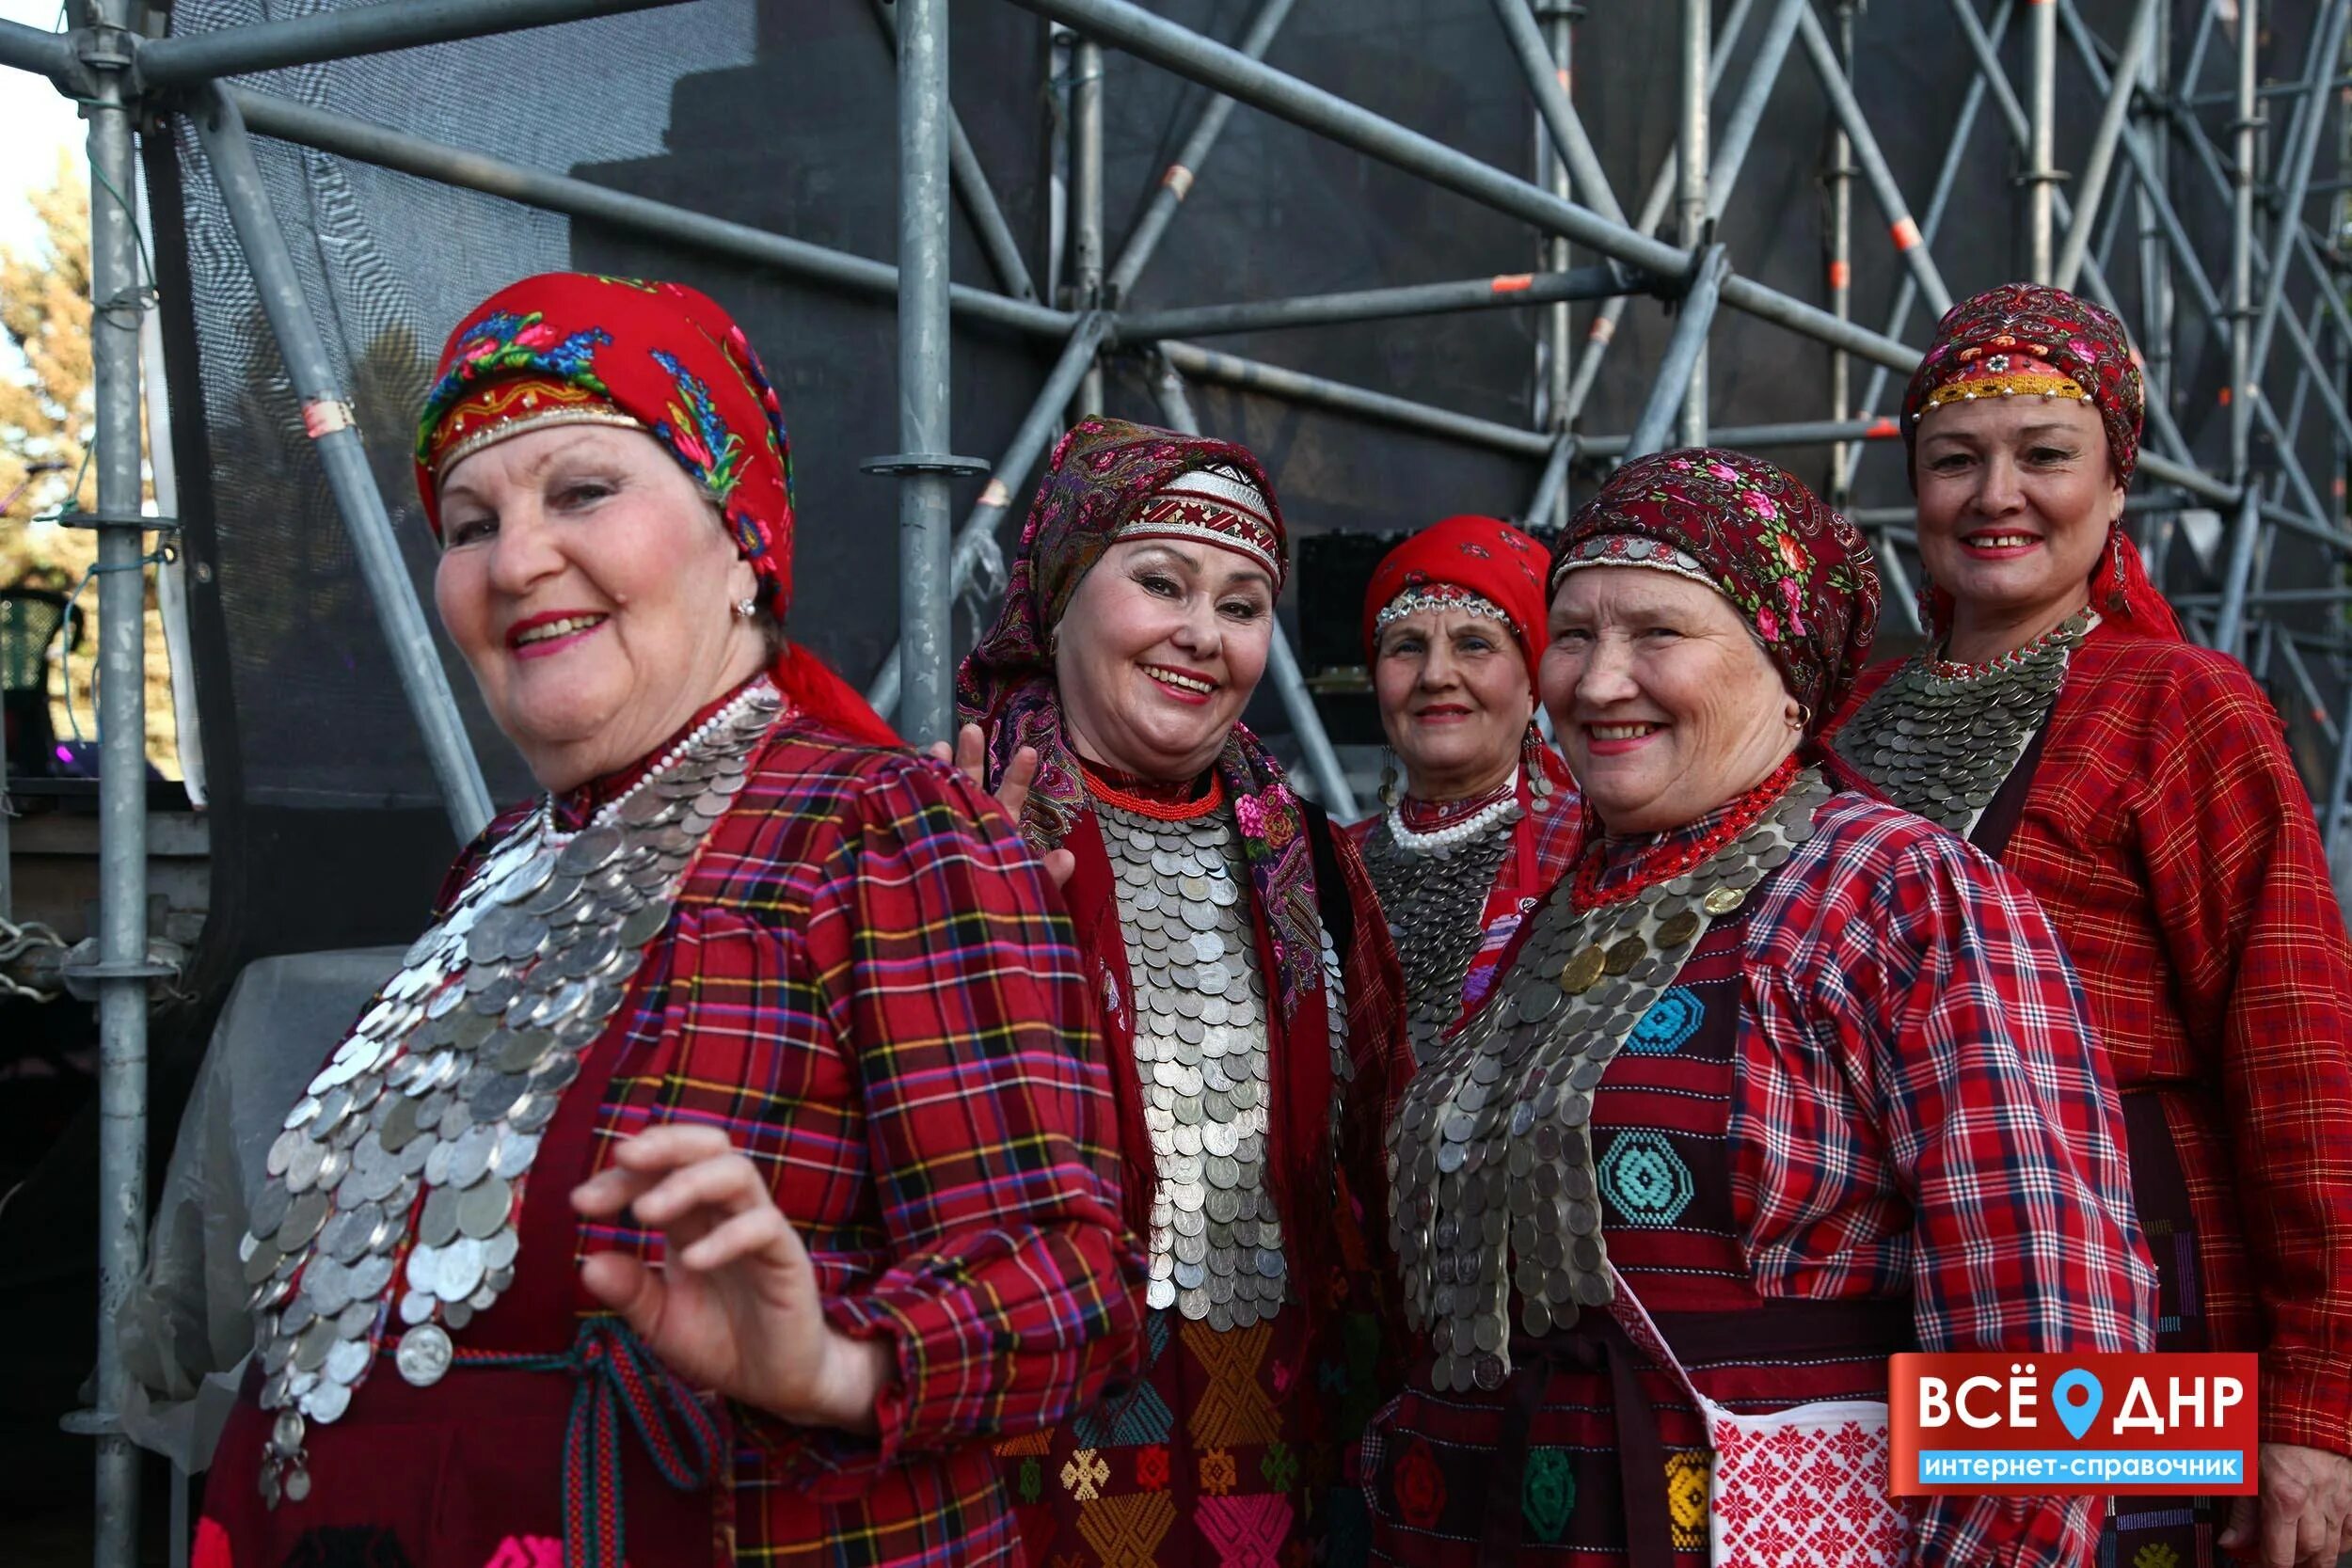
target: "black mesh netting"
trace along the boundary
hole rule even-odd
[[[383,485],[429,608],[429,555],[406,466],[409,421],[430,358],[459,313],[500,283],[551,266],[674,276],[707,289],[737,312],[776,372],[793,434],[802,516],[795,632],[863,684],[891,643],[896,607],[894,491],[856,464],[898,447],[892,303],[262,139],[262,164],[317,312],[351,384]],[[888,259],[895,241],[895,94],[888,51],[865,0],[704,3],[274,73],[250,84],[306,103],[868,257]],[[185,214],[224,626],[245,792],[257,802],[428,804],[429,769],[200,153],[183,132]],[[1131,303],[1145,308],[1484,276],[1535,265],[1537,242],[1524,226],[1247,108],[1237,114]],[[1506,170],[1531,167],[1537,123],[1486,0],[1302,0],[1268,55],[1272,62]],[[1265,455],[1297,532],[1399,530],[1459,510],[1521,511],[1535,465],[1238,391],[1194,390],[1203,422]],[[1535,313],[1490,312],[1218,339],[1213,345],[1524,427],[1536,410]],[[1050,115],[1043,22],[1013,8],[967,0],[953,8],[952,94],[1034,271],[1042,278]],[[1723,228],[1740,272],[1804,298],[1822,298],[1826,109],[1800,49],[1793,52]],[[1859,93],[1911,203],[1922,215],[1971,75],[1944,7],[1870,6],[1858,18]],[[1577,96],[1619,200],[1634,210],[1674,136],[1675,6],[1597,6],[1580,29]],[[1110,249],[1117,251],[1201,102],[1204,90],[1113,53],[1105,81]],[[1725,426],[1826,417],[1827,350],[1727,311],[1713,337],[1712,417]],[[1989,104],[1935,252],[1956,295],[2017,274],[2014,160]],[[1049,364],[1053,346],[963,323],[955,337],[955,450],[992,457],[1009,437]],[[1632,421],[1672,322],[1662,305],[1641,299],[1629,309],[1582,428],[1622,432]],[[2202,458],[2222,459],[2216,344],[2184,330],[2179,418]],[[1867,187],[1856,185],[1855,315],[1881,325],[1899,272]],[[2217,277],[2226,276],[2222,197],[2186,156],[2173,189]],[[462,664],[445,655],[497,796],[527,786],[512,753],[482,716]],[[271,0],[182,0],[174,26],[191,32],[319,8]],[[2100,103],[2071,57],[2061,69],[2060,166],[2078,163]],[[1237,38],[1256,8],[1235,0],[1171,0],[1153,8],[1218,38]],[[1882,446],[1864,461],[1858,503],[1905,500],[1899,462]],[[1351,619],[1354,586],[1308,577],[1290,611]],[[1112,411],[1155,418],[1148,378],[1132,363],[1112,377]],[[2283,17],[2267,47],[2277,75],[2298,70],[2305,21]],[[959,210],[955,274],[977,285],[994,281]],[[2106,37],[2122,36],[2127,5],[2101,0],[2083,8]],[[2110,269],[2129,308],[2139,288],[2128,237]],[[1774,454],[1818,483],[1825,451]],[[959,518],[979,492],[975,479],[958,487]],[[2198,8],[2179,0],[2184,40]]]

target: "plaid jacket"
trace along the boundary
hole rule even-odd
[[[2274,708],[2239,662],[2210,651],[2102,626],[2074,653],[2020,821],[2003,858],[2039,898],[2074,961],[2121,1088],[2158,1093],[2189,1195],[2211,1347],[2262,1353],[2261,1437],[2352,1453],[2352,956],[2308,795],[2296,772]],[[1852,699],[1857,705],[1887,672],[1872,671]]]
[[[776,1201],[805,1241],[837,1329],[894,1340],[899,1383],[883,1400],[878,1437],[799,1429],[746,1407],[734,1407],[733,1522],[738,1560],[874,1568],[954,1568],[1019,1560],[1018,1540],[989,1449],[994,1437],[1047,1425],[1091,1404],[1139,1355],[1143,1258],[1121,1221],[1107,1083],[1069,927],[1037,863],[993,802],[945,764],[847,742],[803,718],[776,728],[729,813],[714,826],[612,1035],[622,1054],[596,1129],[596,1169],[617,1141],[662,1122],[715,1124],[770,1176]],[[659,1236],[629,1226],[581,1224],[577,1249],[657,1255]],[[485,832],[491,843],[521,812]]]

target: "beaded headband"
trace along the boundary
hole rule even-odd
[[[1700,562],[1672,545],[1640,534],[1597,534],[1581,542],[1551,569],[1549,588],[1555,592],[1561,578],[1571,572],[1589,567],[1643,567],[1684,577],[1721,594],[1722,587]]]
[[[1466,588],[1448,583],[1415,584],[1397,594],[1375,618],[1375,638],[1391,624],[1423,610],[1444,610],[1491,619],[1507,627],[1513,624],[1507,613],[1488,599]]]
[[[1998,352],[1977,356],[1965,350],[1958,372],[1923,396],[1914,420],[1923,420],[1925,414],[1950,404],[1999,397],[2036,396],[2091,404],[2096,400],[2077,380],[2029,349],[2026,352]]]
[[[572,383],[525,374],[485,382],[453,404],[435,427],[426,444],[425,465],[437,479],[462,460],[492,445],[532,430],[568,424],[592,424],[644,431],[644,424],[599,394]]]
[[[1236,468],[1221,464],[1187,470],[1148,498],[1113,537],[1120,542],[1156,538],[1192,539],[1242,554],[1263,567],[1279,591],[1285,576],[1281,535],[1274,522],[1270,506],[1257,485]]]

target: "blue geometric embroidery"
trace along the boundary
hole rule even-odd
[[[1170,1312],[1154,1311],[1147,1315],[1148,1357],[1145,1370],[1124,1393],[1073,1419],[1072,1430],[1075,1448],[1109,1449],[1166,1444],[1173,1431],[1173,1412],[1148,1379],[1171,1342]]]
[[[1661,1055],[1673,1053],[1693,1035],[1703,1017],[1703,1006],[1691,989],[1677,987],[1665,992],[1635,1026],[1627,1040],[1627,1049],[1636,1053]]]
[[[1694,1195],[1693,1178],[1679,1155],[1662,1134],[1645,1130],[1622,1132],[1601,1163],[1599,1175],[1604,1195],[1629,1224],[1660,1227],[1674,1224]]]

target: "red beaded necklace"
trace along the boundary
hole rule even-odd
[[[1200,795],[1175,798],[1175,790],[1190,791],[1198,786],[1192,783],[1167,784],[1137,779],[1123,787],[1089,763],[1081,763],[1089,794],[1101,801],[1151,819],[1171,822],[1190,821],[1212,814],[1225,803],[1225,792],[1221,775],[1211,771],[1207,789]]]
[[[1654,847],[1636,860],[1628,878],[1604,892],[1597,886],[1603,872],[1602,841],[1597,837],[1580,858],[1573,893],[1578,908],[1604,907],[1632,899],[1646,888],[1667,880],[1700,864],[1754,824],[1791,787],[1801,768],[1793,752],[1765,779],[1733,802],[1719,822],[1698,838],[1685,844]]]

